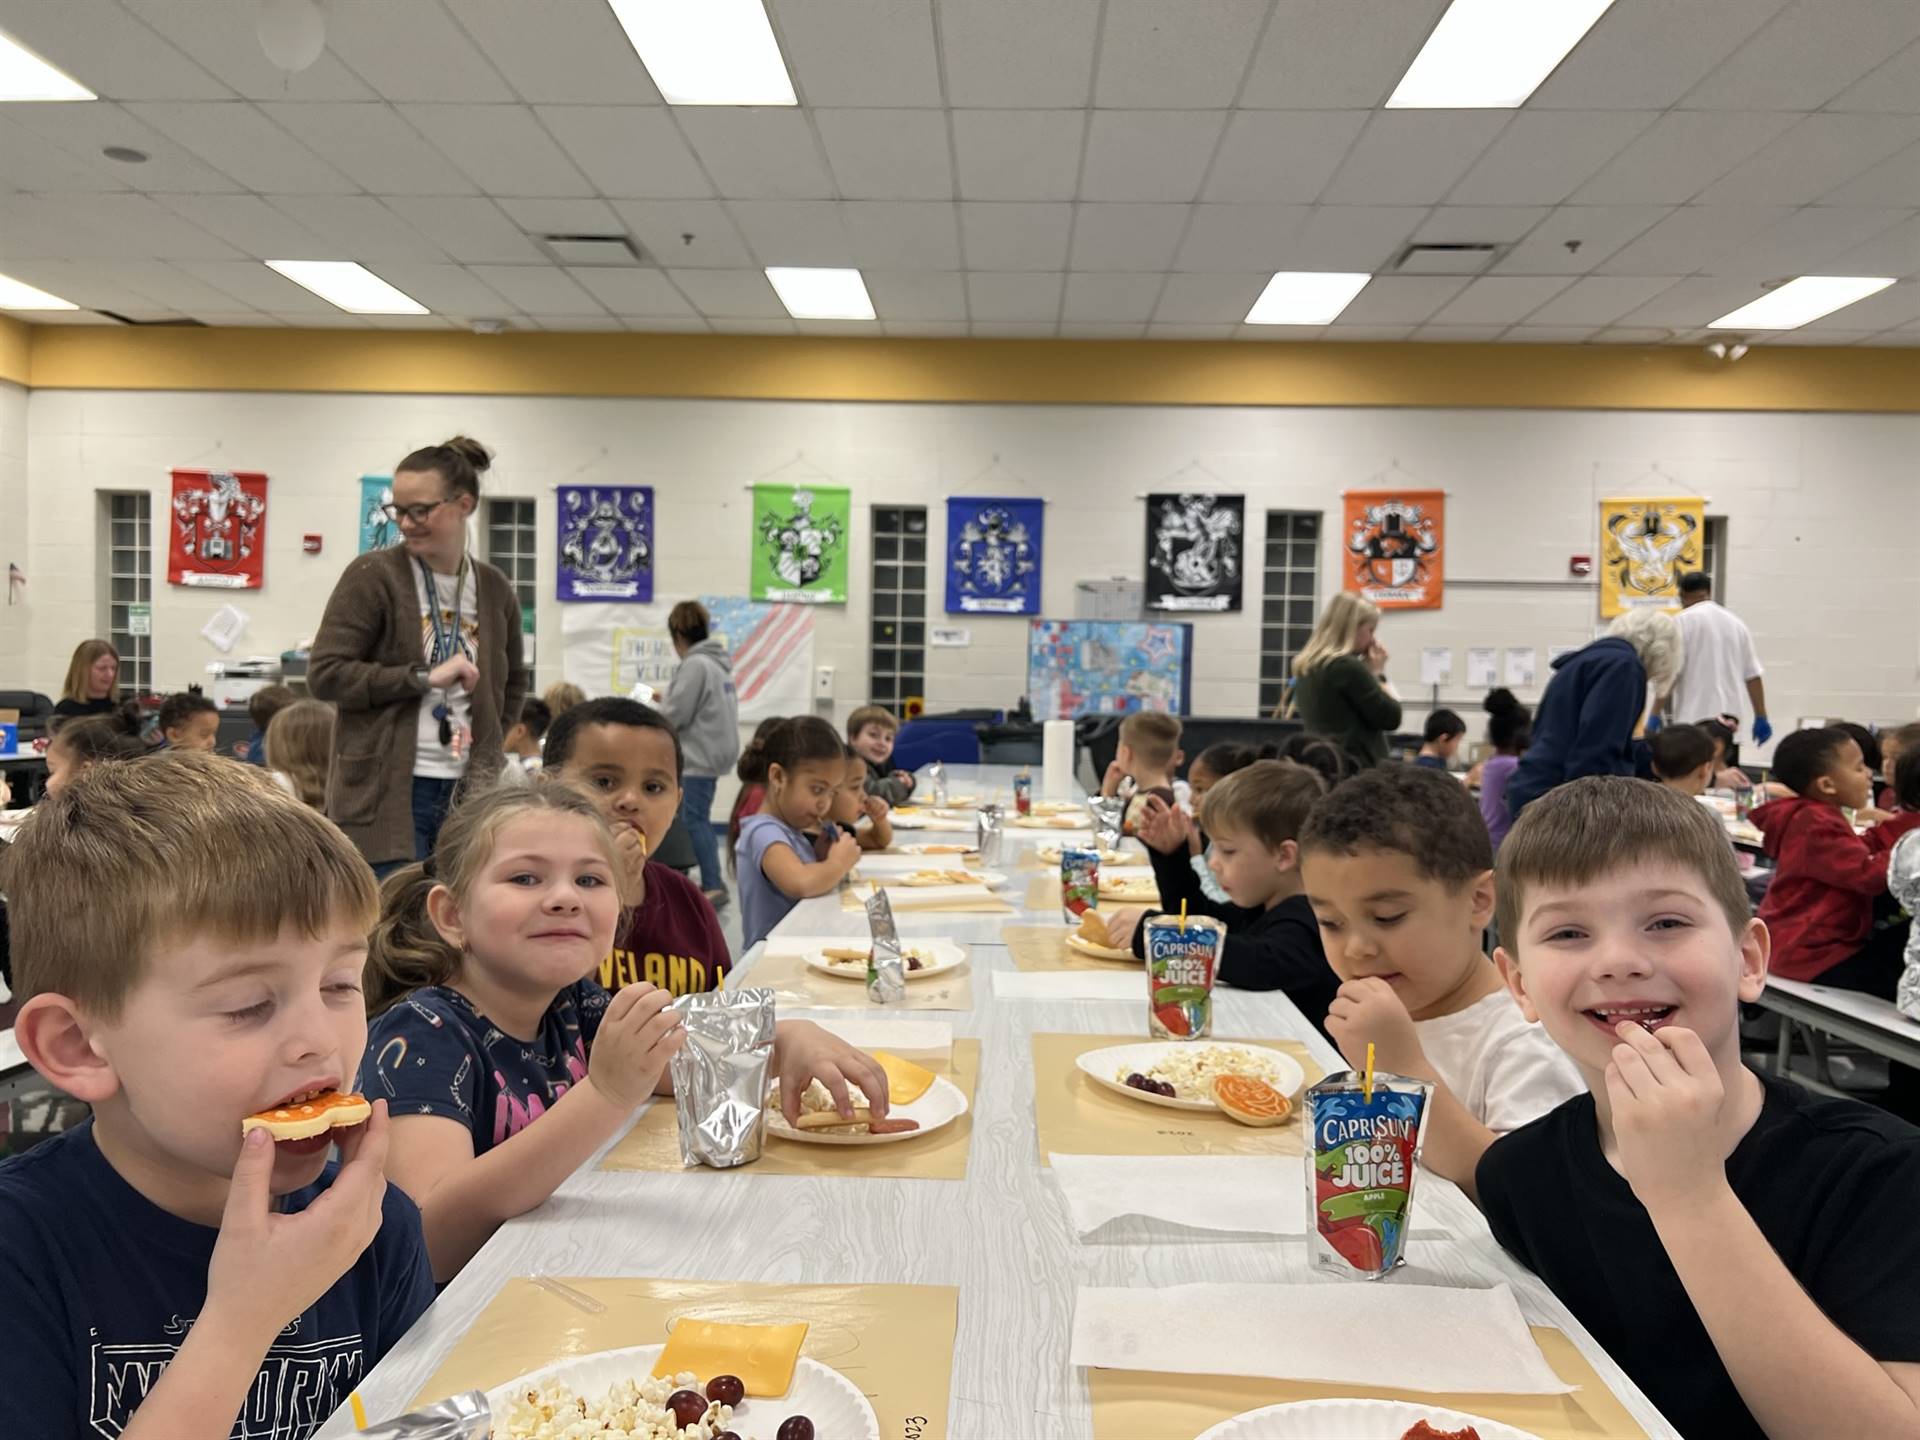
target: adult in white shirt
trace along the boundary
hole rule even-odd
[[[1677,619],[1683,639],[1683,665],[1671,691],[1655,709],[1674,722],[1687,723],[1724,716],[1737,728],[1743,693],[1753,712],[1753,738],[1764,745],[1772,736],[1762,678],[1764,673],[1748,625],[1712,599],[1712,581],[1705,572],[1695,571],[1683,575],[1678,585],[1682,609]]]

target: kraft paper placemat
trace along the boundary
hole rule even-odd
[[[1332,1398],[1389,1399],[1463,1412],[1498,1421],[1548,1440],[1644,1440],[1645,1433],[1564,1333],[1548,1327],[1530,1327],[1549,1364],[1562,1379],[1579,1387],[1572,1394],[1553,1396],[1446,1394],[1275,1380],[1094,1369],[1087,1372],[1095,1440],[1139,1440],[1146,1436],[1193,1437],[1238,1414],[1276,1404]]]
[[[952,1287],[907,1285],[774,1285],[624,1278],[565,1278],[557,1283],[604,1308],[593,1311],[522,1276],[506,1283],[412,1401],[410,1409],[468,1390],[491,1388],[543,1366],[602,1351],[666,1342],[671,1323],[683,1317],[726,1323],[771,1324],[808,1322],[802,1355],[837,1370],[862,1391],[878,1416],[881,1436],[946,1440],[959,1291]]]
[[[905,997],[897,1006],[875,1007],[866,995],[864,972],[847,977],[824,974],[812,968],[796,953],[778,953],[770,948],[736,981],[730,973],[727,989],[768,988],[775,992],[776,1007],[847,1008],[859,1010],[920,1010],[971,1011],[974,1007],[970,978],[970,964],[921,980],[907,980]],[[855,945],[863,943],[862,937],[851,937],[841,943]],[[908,937],[905,943],[911,947],[916,938]]]
[[[1299,1105],[1287,1123],[1268,1128],[1245,1126],[1218,1112],[1177,1110],[1123,1097],[1095,1084],[1075,1064],[1081,1054],[1110,1046],[1147,1043],[1144,994],[1140,1030],[1128,1035],[1034,1034],[1030,1037],[1034,1071],[1037,1142],[1041,1165],[1046,1166],[1048,1153],[1095,1155],[1302,1155],[1304,1151]],[[1236,1039],[1214,1035],[1215,1043],[1263,1045],[1285,1051],[1301,1064],[1309,1086],[1324,1074],[1299,1042],[1275,1039]]]
[[[916,1056],[919,1063],[952,1081],[967,1097],[970,1111],[950,1124],[921,1138],[867,1147],[813,1145],[767,1135],[760,1160],[729,1172],[703,1166],[683,1167],[679,1152],[676,1109],[665,1096],[650,1106],[630,1132],[609,1151],[599,1166],[600,1170],[684,1173],[840,1176],[958,1180],[965,1176],[969,1153],[975,1092],[979,1075],[981,1042],[976,1039],[955,1039],[948,1061]]]
[[[1000,933],[1017,970],[1029,972],[1075,971],[1126,972],[1130,966],[1138,970],[1145,963],[1138,960],[1104,960],[1083,954],[1067,946],[1065,941],[1072,928],[1063,925],[1006,925]]]

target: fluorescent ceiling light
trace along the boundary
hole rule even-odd
[[[269,267],[344,311],[357,314],[395,314],[420,315],[429,313],[425,307],[356,262],[270,260],[265,262]]]
[[[4,33],[0,33],[0,101],[91,101],[98,98],[95,94]]]
[[[798,319],[835,319],[874,320],[876,315],[860,271],[856,269],[768,267],[765,274],[791,315]]]
[[[1793,330],[1895,284],[1892,278],[1858,277],[1802,276],[1711,322],[1709,328],[1749,330]]]
[[[1369,273],[1349,272],[1283,272],[1275,273],[1244,319],[1249,324],[1325,325],[1333,322],[1372,277]]]
[[[796,106],[797,97],[761,0],[608,0],[657,88],[671,105]]]
[[[0,274],[0,310],[72,311],[80,308],[73,303],[8,276]]]
[[[1386,103],[1388,108],[1515,108],[1522,104],[1606,11],[1614,0],[1454,0]]]

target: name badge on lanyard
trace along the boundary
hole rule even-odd
[[[451,625],[443,624],[436,583],[432,573],[423,561],[418,561],[426,599],[426,607],[433,639],[428,668],[434,668],[457,653],[467,654],[468,650],[462,639],[460,628],[465,583],[468,571],[467,557],[463,555],[456,577],[456,585]],[[430,712],[438,723],[438,737],[441,746],[450,746],[454,738],[448,698],[443,698]]]

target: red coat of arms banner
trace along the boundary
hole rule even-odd
[[[168,581],[176,585],[230,589],[259,589],[263,581],[267,476],[258,472],[235,472],[180,469],[172,471],[172,497],[169,513]]]

